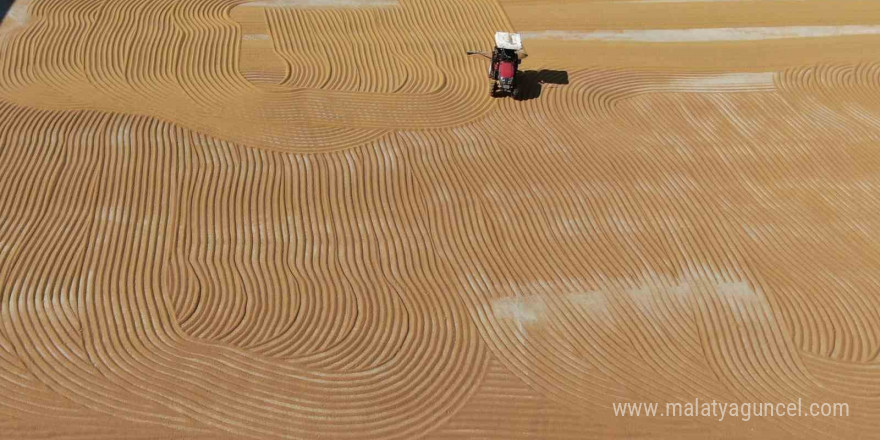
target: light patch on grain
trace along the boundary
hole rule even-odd
[[[591,314],[604,315],[610,317],[608,305],[608,300],[603,292],[599,291],[590,291],[586,292],[581,292],[571,293],[565,296],[571,304],[584,311],[591,312]]]
[[[12,6],[7,13],[7,19],[15,20],[18,24],[23,25],[27,23],[29,16],[28,12],[29,0],[19,0],[14,2]]]
[[[750,288],[746,282],[726,282],[717,284],[717,291],[719,295],[732,296],[756,296],[755,292]]]
[[[538,297],[508,297],[496,300],[492,304],[493,314],[499,318],[509,319],[521,323],[536,323],[545,312],[545,306],[543,301]]]
[[[267,34],[243,34],[242,36],[242,40],[269,40],[270,36]]]
[[[573,40],[596,41],[641,42],[667,43],[678,42],[750,41],[789,38],[807,38],[861,35],[873,35],[880,34],[880,26],[872,25],[844,25],[840,26],[791,26],[769,27],[715,28],[667,29],[609,30],[586,31],[588,32],[551,30],[522,32],[522,37],[526,39],[541,40]]]
[[[106,206],[101,208],[100,212],[100,216],[99,216],[102,221],[116,223],[120,222],[121,220],[116,207]]]
[[[387,7],[399,5],[396,0],[261,0],[259,1],[249,2],[241,5],[241,7],[276,7],[299,8],[348,8],[371,7]]]
[[[0,33],[18,28],[27,24],[30,16],[29,14],[28,7],[31,0],[19,0],[14,2],[0,23]]]
[[[676,90],[692,92],[712,92],[735,91],[769,91],[775,89],[774,82],[775,72],[760,72],[758,73],[731,73],[712,75],[704,75],[676,78],[669,82],[669,86]]]
[[[631,0],[626,3],[716,3],[714,2],[723,3],[746,2],[761,2],[774,1],[772,0]],[[797,0],[800,1],[806,1],[804,0]]]

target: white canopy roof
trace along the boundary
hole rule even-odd
[[[496,46],[503,49],[520,50],[522,49],[522,42],[521,35],[518,33],[496,32],[495,37]]]

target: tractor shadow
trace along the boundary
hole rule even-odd
[[[565,85],[569,84],[568,71],[550,70],[526,70],[520,72],[517,80],[521,89],[520,94],[517,100],[523,101],[534,99],[540,96],[544,85]]]

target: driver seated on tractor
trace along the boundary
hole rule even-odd
[[[511,78],[521,62],[519,52],[511,49],[506,49],[495,47],[492,58],[489,74],[489,79]]]

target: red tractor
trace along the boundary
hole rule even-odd
[[[485,56],[491,60],[488,76],[492,81],[490,88],[490,96],[495,97],[508,95],[518,99],[520,90],[517,80],[517,72],[522,56],[522,45],[520,35],[515,33],[497,32],[495,36],[496,44],[491,56],[481,52],[471,51],[467,54],[477,54]]]

